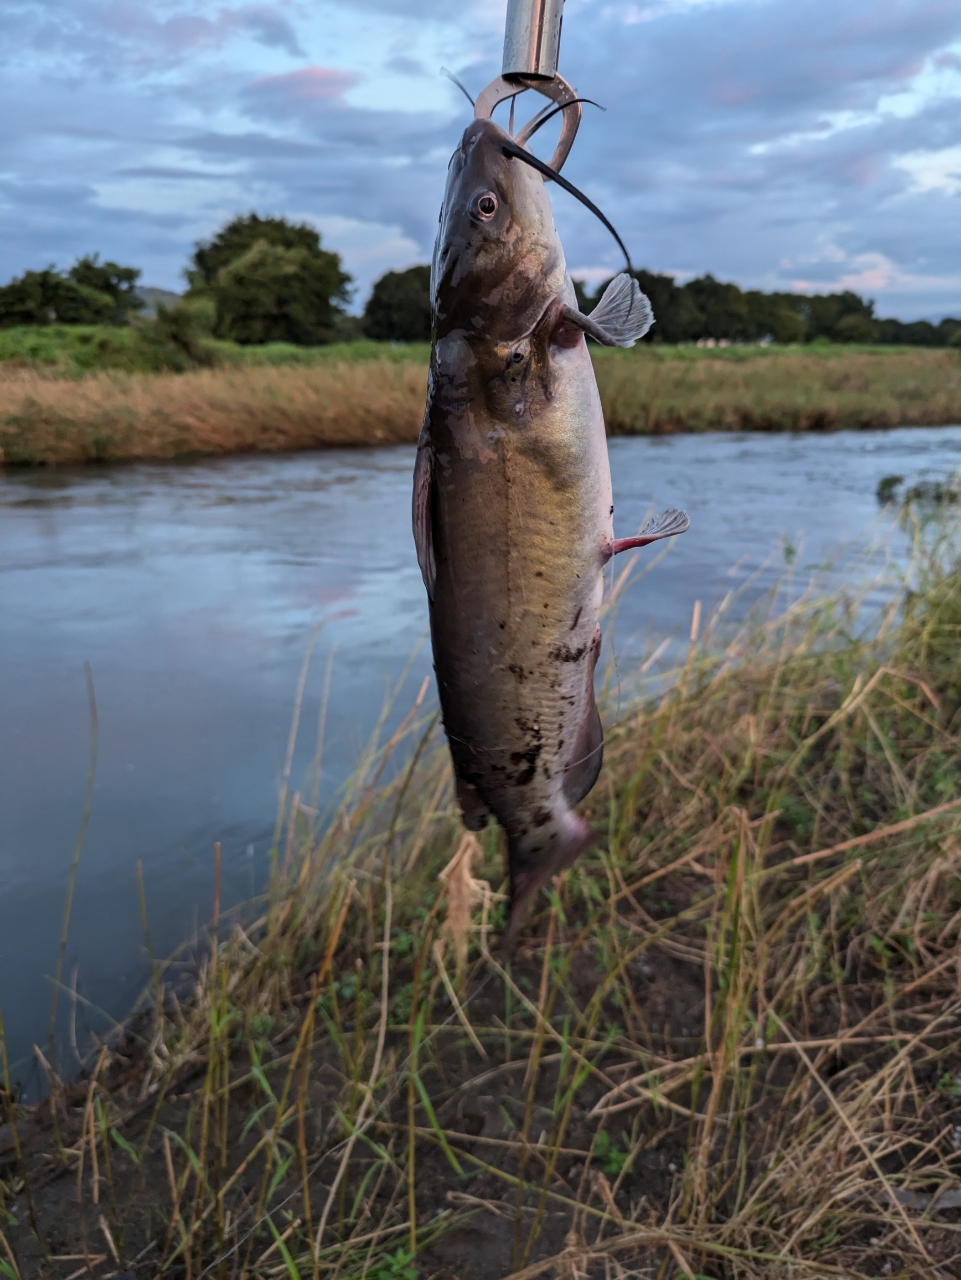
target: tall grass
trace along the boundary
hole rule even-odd
[[[6,464],[72,464],[94,461],[152,459],[333,446],[379,444],[415,440],[421,423],[426,392],[426,369],[421,365],[385,359],[362,362],[339,362],[308,367],[272,367],[212,369],[180,374],[134,375],[99,373],[77,380],[50,379],[31,371],[8,374],[0,383],[0,449]]]
[[[721,351],[652,346],[642,350],[639,361],[632,352],[594,350],[594,362],[610,434],[643,434],[676,431],[737,430],[825,430],[961,423],[961,352],[948,350],[824,347],[759,348],[735,347]]]
[[[215,902],[208,949],[188,987],[157,965],[148,1002],[118,1040],[96,1047],[81,1081],[54,1082],[50,1101],[30,1114],[5,1093],[21,1149],[4,1156],[0,1252],[8,1276],[107,1275],[123,1267],[151,1277],[525,1277],[944,1277],[958,1274],[961,1191],[961,776],[961,564],[951,535],[927,531],[903,591],[866,623],[864,594],[784,590],[767,615],[725,634],[716,613],[661,695],[638,703],[610,731],[604,772],[587,805],[599,846],[556,881],[510,963],[497,953],[503,847],[494,828],[476,839],[460,829],[436,719],[417,704],[388,743],[372,742],[353,780],[324,816],[298,795],[284,803],[273,878],[255,919],[222,919]],[[387,761],[405,744],[405,765],[385,782]],[[59,1156],[48,1133],[55,1115],[64,1145]]]
[[[397,347],[366,342],[319,349],[236,348],[226,366],[178,374],[91,373],[79,378],[52,377],[34,368],[9,368],[0,374],[0,451],[6,464],[59,464],[415,441],[419,432],[427,386],[427,349],[422,346]],[[793,430],[930,425],[961,422],[961,352],[912,348],[732,348],[720,350],[647,346],[627,352],[592,350],[609,433],[622,434],[735,429]]]

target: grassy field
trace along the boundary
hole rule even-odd
[[[426,400],[427,347],[356,342],[309,349],[274,344],[258,348],[208,342],[219,364],[186,372],[132,372],[124,366],[131,338],[126,330],[80,332],[33,329],[31,349],[25,331],[0,331],[0,455],[7,465],[61,464],[415,441]],[[625,351],[592,350],[609,433],[632,434],[717,430],[819,430],[961,423],[961,352],[945,349],[833,346],[705,349],[654,346]],[[120,344],[108,359],[94,349],[107,340]],[[113,368],[95,368],[96,362],[117,357]]]
[[[961,567],[955,538],[929,530],[902,593],[869,621],[860,595],[825,596],[785,583],[767,615],[725,633],[723,609],[692,642],[666,693],[635,705],[609,733],[605,768],[585,810],[598,834],[598,847],[555,882],[510,963],[495,948],[503,918],[501,837],[493,828],[477,840],[460,829],[435,719],[418,702],[388,743],[372,744],[351,784],[325,816],[284,775],[270,891],[254,910],[226,919],[214,903],[209,944],[186,980],[158,962],[141,1012],[102,1044],[83,1046],[87,1069],[71,1084],[51,1075],[51,1099],[33,1111],[19,1105],[7,1074],[0,1141],[0,1272],[9,1278],[113,1275],[361,1280],[683,1277],[719,1280],[886,1277],[937,1280],[959,1275],[961,1183]],[[405,766],[385,782],[388,760],[409,745]]]

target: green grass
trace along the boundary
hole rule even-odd
[[[136,323],[127,327],[79,325],[19,326],[0,330],[0,369],[29,369],[55,376],[77,377],[94,371],[119,371],[131,373],[163,373],[168,352],[144,339],[151,331],[150,323]],[[285,343],[244,346],[231,342],[206,338],[205,343],[222,365],[237,367],[311,366],[332,361],[353,363],[370,360],[428,362],[429,344],[380,343],[367,340],[334,343],[314,348]]]
[[[136,322],[128,327],[81,325],[22,326],[0,329],[0,368],[5,365],[73,376],[99,370],[117,370],[148,373],[162,371],[157,355],[142,339],[148,323]],[[918,348],[874,345],[817,343],[807,346],[761,346],[736,345],[708,350],[690,346],[643,345],[631,352],[605,350],[592,345],[595,362],[630,361],[639,356],[650,361],[697,364],[706,360],[735,364],[777,359],[786,352],[802,353],[820,360],[839,361],[858,355],[909,360]],[[317,347],[305,347],[287,343],[271,343],[258,346],[243,346],[232,342],[210,339],[208,343],[223,364],[244,367],[317,364],[332,361],[384,360],[427,363],[430,349],[427,343],[385,343],[366,340],[339,342]]]
[[[324,816],[311,800],[316,779],[283,777],[273,875],[266,896],[237,919],[213,910],[209,948],[186,981],[158,963],[140,1013],[103,1045],[82,1045],[88,1067],[74,1085],[53,1078],[52,1101],[33,1111],[17,1104],[7,1076],[5,1111],[21,1125],[0,1155],[0,1256],[24,1277],[63,1277],[79,1264],[53,1258],[96,1253],[101,1276],[135,1263],[137,1276],[481,1280],[556,1276],[707,1277],[716,1280],[890,1276],[934,1280],[956,1274],[959,1241],[956,1203],[961,1187],[961,1037],[957,969],[961,927],[961,569],[956,528],[918,526],[915,558],[904,585],[876,616],[865,616],[866,583],[829,596],[788,577],[752,622],[726,629],[723,607],[671,673],[652,673],[663,693],[636,701],[609,731],[604,771],[585,808],[599,844],[553,884],[510,964],[495,949],[503,918],[503,840],[494,827],[477,839],[462,832],[435,717],[418,703],[387,743],[371,742],[352,781]],[[384,769],[405,743],[411,749],[391,782]]]
[[[300,347],[292,344],[276,343],[243,347],[233,343],[217,342],[216,347],[231,361],[243,366],[315,365],[330,362],[362,363],[369,361],[388,360],[392,362],[428,364],[431,347],[426,343],[388,343],[369,340],[356,340],[349,342],[340,342],[318,347]]]

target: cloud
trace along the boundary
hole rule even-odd
[[[895,157],[893,164],[907,172],[912,180],[911,191],[923,194],[929,192],[941,192],[949,196],[955,196],[961,193],[961,144],[934,150],[920,150]]]
[[[0,113],[7,125],[0,143],[5,237],[0,247],[0,277],[94,249],[143,266],[151,283],[175,285],[193,242],[236,212],[251,210],[311,218],[358,278],[360,298],[380,271],[428,260],[449,154],[471,113],[454,89],[434,73],[450,65],[475,92],[498,72],[504,0],[478,0],[456,7],[433,0],[370,0],[202,5],[196,0],[76,0],[67,8],[48,0],[7,0]],[[560,66],[580,91],[605,103],[606,115],[588,109],[565,173],[606,210],[640,263],[686,276],[707,271],[753,288],[859,287],[877,296],[880,311],[905,315],[961,310],[961,239],[957,235],[961,173],[957,126],[961,95],[961,7],[953,0],[659,0],[631,6],[607,0],[568,0]],[[551,195],[569,261],[594,279],[618,267],[618,250],[602,227],[561,190]],[[537,136],[539,154],[550,155],[553,123]]]
[[[111,78],[124,68],[144,70],[170,67],[172,59],[218,52],[239,37],[248,37],[264,47],[282,50],[293,56],[303,56],[303,50],[283,4],[257,4],[225,5],[215,8],[182,0],[78,0],[68,7],[50,0],[10,0],[4,11],[6,60],[9,65],[21,61],[23,52],[37,65],[64,57],[77,70],[98,70]]]
[[[321,66],[312,65],[283,74],[256,78],[250,88],[250,93],[277,104],[282,111],[285,106],[313,106],[321,101],[336,101],[342,98],[344,93],[357,82],[358,78],[355,74]]]

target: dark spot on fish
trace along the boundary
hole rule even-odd
[[[613,503],[610,507],[609,514],[613,516],[614,510],[614,508]]]
[[[570,630],[574,630],[579,622],[582,612],[583,605],[578,609],[574,617],[573,621],[571,625]]]
[[[540,578],[544,576],[542,571],[536,571],[534,576],[538,578]]]
[[[506,624],[505,622],[501,622],[497,625],[499,625],[499,629],[504,629],[506,628]]]
[[[533,825],[538,828],[547,824],[551,819],[551,814],[549,810],[545,809],[541,809],[533,816]]]
[[[526,767],[517,774],[514,780],[516,785],[525,786],[533,780],[536,768],[536,763],[541,751],[541,745],[538,743],[526,751],[512,753],[510,759],[515,766],[526,762]]]
[[[567,645],[559,646],[550,652],[550,658],[555,661],[570,663],[580,661],[584,656],[587,651],[588,645],[580,645],[577,649],[572,649]]]
[[[522,682],[526,678],[526,674],[523,668],[516,664],[510,664],[508,669],[513,674]]]

